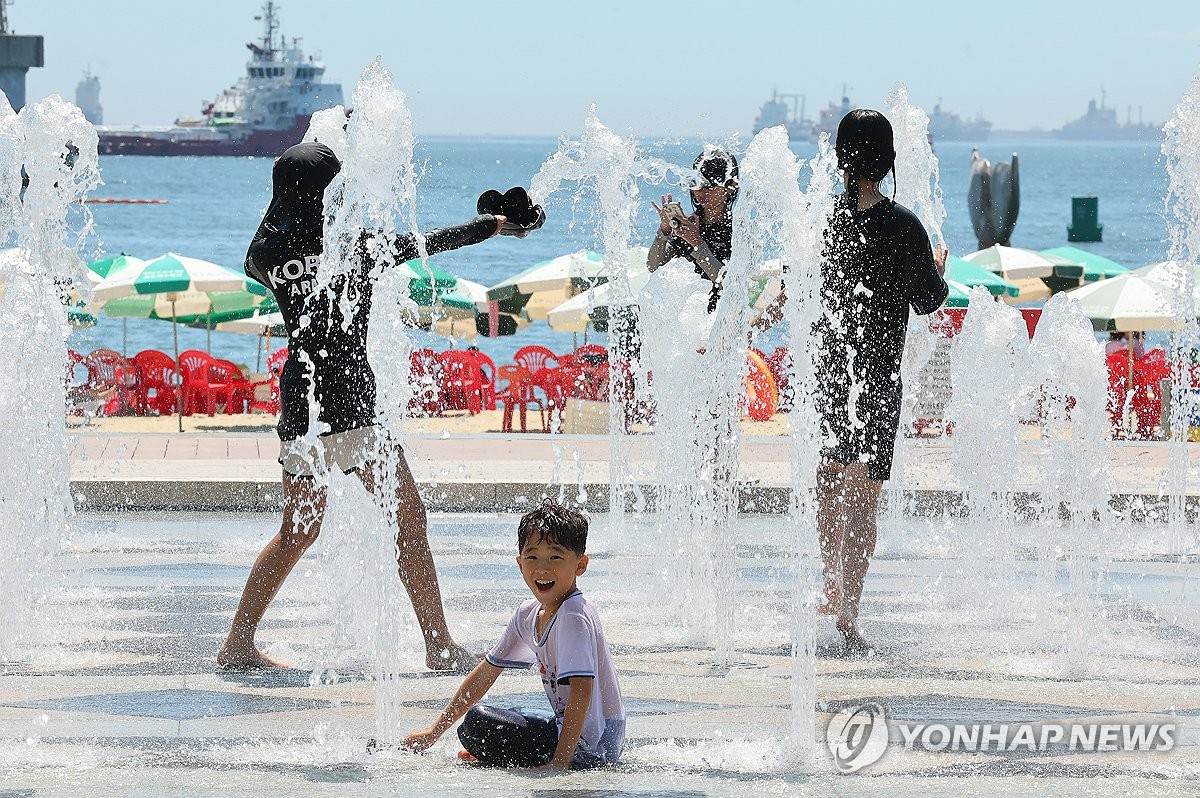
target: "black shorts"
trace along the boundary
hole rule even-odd
[[[516,708],[511,709],[477,704],[468,711],[458,730],[459,739],[464,749],[485,766],[508,768],[536,767],[547,764],[552,758],[558,742],[557,720],[551,712]],[[571,763],[571,769],[598,767],[602,763],[599,757],[578,749]]]

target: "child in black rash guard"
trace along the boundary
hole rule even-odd
[[[334,468],[355,473],[369,491],[376,491],[384,475],[377,472],[383,451],[391,450],[395,464],[398,573],[407,590],[424,637],[427,667],[438,670],[469,670],[478,659],[453,641],[447,628],[436,571],[428,543],[425,508],[401,448],[375,423],[376,381],[367,358],[367,330],[376,268],[398,265],[419,255],[415,236],[362,231],[354,251],[355,269],[335,276],[326,290],[318,292],[315,277],[323,254],[324,192],[342,167],[333,150],[320,143],[302,143],[289,148],[273,165],[273,198],[247,253],[245,271],[268,287],[279,304],[289,335],[289,356],[280,381],[281,412],[278,425],[283,471],[283,519],[279,533],[269,542],[252,568],[228,636],[216,659],[224,668],[245,669],[280,666],[257,650],[254,643],[256,628],[286,577],[319,534],[325,512],[326,488],[313,477]],[[425,234],[428,255],[478,243],[499,233],[523,236],[533,226],[519,230],[502,215],[481,214],[465,223]],[[309,442],[310,394],[315,398],[322,433],[316,451]],[[358,310],[345,319],[339,303],[344,299],[354,300]]]
[[[862,109],[849,113],[839,125],[836,152],[846,187],[829,221],[823,257],[821,299],[824,313],[816,329],[819,350],[817,395],[822,424],[822,463],[818,472],[818,523],[825,577],[825,602],[820,611],[835,616],[850,650],[865,651],[869,647],[856,626],[862,589],[876,539],[876,513],[883,482],[889,479],[902,402],[901,364],[910,309],[923,316],[941,307],[949,291],[943,276],[947,252],[941,247],[934,254],[928,235],[915,215],[879,192],[879,184],[890,171],[894,175],[895,155],[891,125],[879,112]]]

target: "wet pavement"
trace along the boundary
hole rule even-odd
[[[265,619],[259,640],[269,654],[294,664],[291,670],[257,674],[224,673],[213,664],[250,563],[278,522],[272,514],[90,514],[77,517],[38,618],[43,635],[0,669],[0,798],[52,795],[226,795],[244,791],[288,795],[466,795],[480,793],[548,798],[683,798],[736,795],[1194,795],[1200,793],[1200,565],[1165,555],[1165,532],[1135,525],[1110,527],[1104,545],[1090,549],[1088,583],[1072,582],[1066,559],[1048,564],[1018,556],[1007,571],[992,560],[964,561],[947,541],[976,530],[911,519],[883,529],[864,600],[863,630],[878,650],[866,657],[847,656],[830,621],[815,619],[816,674],[815,756],[798,760],[790,730],[793,530],[782,517],[743,516],[727,541],[737,564],[733,606],[736,652],[732,668],[714,668],[702,627],[684,631],[679,599],[660,575],[666,565],[646,542],[659,531],[646,521],[595,518],[591,538],[592,564],[579,585],[598,606],[620,671],[628,712],[627,755],[618,767],[546,777],[483,770],[458,764],[452,733],[423,757],[366,743],[430,724],[460,680],[425,670],[414,623],[374,524],[350,509],[332,512],[323,536],[296,570]],[[447,611],[458,640],[484,651],[527,593],[514,563],[515,517],[434,514],[430,526]],[[905,749],[900,725],[965,724],[1175,724],[1174,747],[1158,751],[942,751]],[[888,717],[890,742],[877,762],[852,775],[841,775],[826,744],[826,725],[836,712],[875,701]],[[492,692],[498,701],[540,706],[545,700],[532,673],[505,673]],[[374,658],[387,658],[394,728],[377,720]],[[1010,535],[1036,542],[1037,529],[1016,529]]]

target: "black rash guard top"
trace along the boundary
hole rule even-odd
[[[693,263],[696,275],[712,282],[707,309],[710,314],[715,312],[721,294],[724,269],[732,254],[732,217],[727,214],[723,219],[710,224],[701,219],[699,227],[700,238],[707,247],[718,267],[718,276],[716,280],[711,279],[698,262],[699,253],[685,241],[677,236],[672,236],[669,241],[669,250],[671,257],[684,257]]]
[[[816,329],[819,346],[818,381],[824,440],[823,457],[841,463],[867,462],[871,479],[882,481],[889,479],[900,413],[902,389],[901,366],[910,308],[921,316],[937,310],[948,296],[948,286],[938,272],[927,233],[914,213],[886,198],[864,210],[852,209],[844,198],[839,200],[827,228],[823,257],[821,299],[824,313]]]
[[[375,424],[376,380],[367,358],[367,336],[376,268],[403,263],[420,255],[414,234],[394,236],[364,231],[358,240],[354,271],[335,276],[326,291],[319,291],[315,280],[322,253],[321,213],[319,204],[314,215],[311,203],[280,203],[277,183],[276,198],[251,243],[245,263],[245,272],[268,287],[278,302],[289,336],[289,355],[280,382],[281,411],[277,431],[281,440],[293,440],[308,433],[310,390],[319,407],[318,420],[327,426],[326,435]],[[496,217],[481,214],[465,224],[434,230],[424,236],[428,255],[482,242],[496,233]],[[338,304],[343,296],[353,302],[357,310],[346,318]]]

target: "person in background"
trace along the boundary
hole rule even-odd
[[[823,314],[815,329],[818,351],[817,402],[821,417],[822,461],[817,473],[818,527],[825,583],[822,613],[834,615],[849,652],[865,653],[870,647],[858,628],[861,593],[876,542],[878,502],[883,484],[890,477],[901,408],[901,365],[910,310],[923,316],[940,308],[949,293],[943,275],[948,252],[940,246],[935,254],[928,235],[915,215],[880,192],[880,182],[894,169],[895,155],[892,126],[880,112],[860,108],[847,114],[838,127],[836,153],[845,186],[829,221],[823,254],[821,299]]]
[[[725,268],[732,251],[733,208],[738,196],[738,163],[733,155],[718,147],[709,146],[694,160],[690,196],[694,211],[689,215],[675,214],[671,211],[678,206],[671,194],[661,197],[662,206],[650,202],[659,215],[660,225],[647,257],[647,268],[652,273],[674,258],[683,257],[692,263],[698,276],[711,282],[708,313],[714,312],[720,296]]]

